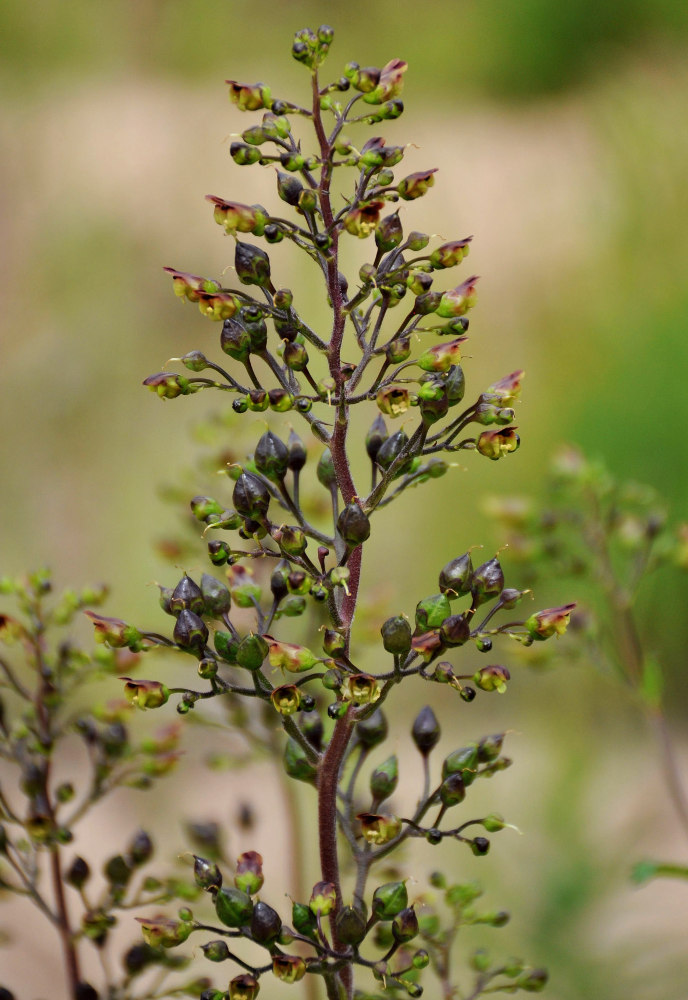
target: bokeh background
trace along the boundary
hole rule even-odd
[[[413,492],[393,509],[372,543],[366,585],[381,608],[411,612],[418,597],[434,591],[438,567],[476,541],[493,552],[499,539],[480,511],[484,494],[540,493],[549,456],[561,441],[575,441],[624,476],[655,485],[679,520],[688,518],[687,347],[688,166],[688,7],[673,0],[556,0],[312,2],[242,5],[231,0],[44,0],[38,5],[6,0],[0,10],[2,281],[0,396],[3,573],[49,563],[62,584],[105,579],[112,585],[111,613],[157,621],[155,579],[169,583],[171,571],[155,544],[176,525],[176,514],[161,501],[161,484],[174,483],[192,461],[213,400],[208,393],[162,405],[139,384],[169,358],[214,343],[215,328],[173,298],[161,265],[218,274],[232,258],[202,199],[208,193],[271,204],[276,199],[271,171],[241,171],[228,157],[228,136],[248,124],[228,102],[224,78],[264,79],[277,94],[295,97],[306,75],[289,57],[291,33],[306,24],[333,23],[337,35],[328,66],[334,78],[349,59],[378,66],[395,56],[408,60],[404,117],[382,131],[393,143],[413,142],[408,168],[440,167],[433,192],[406,209],[407,224],[449,238],[475,234],[469,265],[481,278],[479,303],[471,320],[470,385],[475,389],[520,366],[528,373],[519,419],[523,448],[506,462],[487,463],[472,455],[439,484]],[[439,865],[484,881],[495,904],[514,910],[502,947],[551,968],[553,1000],[590,997],[682,1000],[688,992],[685,940],[688,894],[678,882],[631,888],[627,874],[638,856],[688,857],[662,786],[652,740],[632,702],[589,664],[562,661],[550,672],[521,670],[508,696],[439,707],[447,750],[488,730],[513,729],[515,768],[489,785],[485,801],[508,815],[527,835],[498,841],[488,859],[473,863],[449,848],[417,855],[423,870]],[[670,720],[687,773],[685,661],[688,630],[686,579],[668,570],[644,595],[643,623],[671,679]],[[280,873],[292,848],[264,819],[269,807],[240,775],[202,781],[182,806],[231,824],[239,801],[254,798],[260,826],[250,844],[235,834],[237,851],[257,845]],[[122,798],[118,816],[165,830],[171,852],[182,842],[179,795],[170,785],[150,800]],[[52,941],[41,939],[41,962],[26,966],[21,935],[13,943],[15,987],[22,998],[45,995],[45,971],[54,960]],[[403,759],[407,727],[424,691],[414,690],[400,709],[394,739]],[[281,254],[280,285],[313,284],[296,262]],[[537,597],[540,607],[577,598],[554,579]],[[93,831],[101,838],[118,828],[106,812]],[[190,745],[184,774],[195,774],[199,756]],[[312,289],[312,316],[324,315],[318,291]]]

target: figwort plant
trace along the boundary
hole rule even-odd
[[[395,178],[406,149],[375,135],[360,145],[352,130],[399,118],[405,63],[395,58],[381,69],[349,63],[335,83],[323,84],[319,70],[334,38],[331,27],[298,31],[291,51],[311,80],[306,106],[273,96],[268,85],[228,81],[231,100],[240,111],[262,114],[229,148],[235,164],[273,166],[284,214],[209,194],[215,221],[232,238],[237,286],[169,267],[175,293],[219,325],[221,351],[235,363],[227,369],[196,348],[181,358],[186,374],[161,371],[143,383],[165,400],[210,389],[232,394],[235,414],[273,412],[275,419],[255,443],[249,458],[226,468],[232,489],[191,499],[191,512],[204,526],[210,567],[224,567],[224,580],[211,572],[161,588],[161,605],[174,621],[168,637],[91,611],[97,638],[116,651],[140,654],[156,648],[188,655],[196,664],[198,681],[177,689],[157,679],[124,679],[127,698],[141,709],[161,709],[174,694],[182,716],[207,699],[246,707],[243,726],[283,728],[285,773],[315,787],[320,864],[311,893],[294,902],[288,923],[266,899],[260,854],[242,853],[230,878],[211,854],[194,855],[195,884],[214,905],[215,920],[197,919],[185,905],[176,919],[155,915],[141,919],[147,951],[139,969],[164,961],[168,951],[194,935],[212,935],[201,947],[207,961],[227,964],[217,988],[206,982],[177,988],[207,1000],[254,1000],[266,972],[286,983],[321,978],[329,1000],[373,996],[422,995],[421,970],[432,965],[447,1000],[456,994],[451,948],[460,925],[504,925],[509,915],[475,908],[481,890],[473,883],[450,884],[437,872],[430,883],[443,893],[443,918],[422,893],[411,897],[406,877],[369,885],[375,868],[412,837],[434,845],[449,839],[478,856],[488,854],[491,836],[508,825],[499,814],[472,816],[462,805],[475,781],[508,768],[503,733],[481,737],[451,752],[436,770],[429,763],[441,729],[429,705],[418,713],[410,734],[422,760],[424,778],[411,816],[398,815],[389,804],[400,780],[396,755],[373,763],[367,795],[359,786],[362,770],[389,730],[382,708],[399,684],[439,683],[467,705],[481,692],[503,692],[511,676],[506,665],[456,666],[467,649],[486,654],[505,636],[526,645],[564,633],[573,604],[520,616],[515,609],[526,592],[507,586],[496,556],[474,567],[470,551],[456,554],[439,572],[437,592],[417,600],[413,621],[398,609],[380,625],[380,647],[374,650],[353,632],[365,552],[380,512],[409,488],[444,475],[449,466],[442,456],[460,451],[496,461],[519,448],[513,406],[520,393],[522,371],[500,377],[466,404],[461,354],[476,296],[476,276],[439,291],[433,282],[468,256],[470,236],[431,247],[428,234],[405,230],[401,209],[434,186],[434,168]],[[306,256],[329,309],[327,325],[305,319],[306,297],[279,285],[266,246],[288,241]],[[496,963],[480,949],[469,958],[474,978],[462,995],[542,990],[547,973],[516,960]],[[3,851],[25,889],[38,900],[29,872],[35,852],[49,851],[57,885],[62,871],[55,860],[70,828],[49,806],[38,839],[26,823],[28,842],[3,841]],[[39,688],[31,695],[5,665],[6,680],[31,707],[24,723],[26,761],[49,759],[51,737],[41,720],[47,683],[55,689],[54,672],[32,653]],[[350,281],[340,269],[342,243],[366,239],[372,244],[371,258]],[[81,982],[71,953],[80,937],[58,913],[73,996],[98,995]],[[325,514],[301,500],[303,472],[313,471],[329,498]],[[123,986],[109,980],[104,995],[116,1000],[153,995],[133,985],[138,969],[129,968]],[[123,893],[137,864],[133,845],[117,862]],[[350,434],[352,408],[368,410],[366,439]],[[45,767],[24,794],[42,799],[50,786]],[[279,421],[301,419],[308,443]],[[99,908],[107,916],[121,898],[119,887]],[[3,800],[5,819],[20,822],[19,815]],[[393,421],[405,414],[405,425],[394,431]]]

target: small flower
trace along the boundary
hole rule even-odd
[[[94,625],[96,642],[105,643],[114,648],[133,647],[139,646],[142,637],[140,632],[134,627],[119,619],[102,616],[90,611],[83,612],[91,619]]]
[[[510,672],[506,667],[499,665],[489,665],[476,672],[473,678],[473,682],[478,687],[485,691],[496,691],[500,693],[504,693],[507,687],[507,683],[510,679]]]
[[[303,978],[306,971],[306,963],[301,957],[278,954],[273,955],[273,956],[273,966],[272,970],[274,975],[283,982],[291,984],[296,982]]]
[[[384,66],[380,72],[377,84],[373,90],[365,94],[364,101],[370,104],[379,104],[399,96],[403,88],[403,75],[407,68],[407,63],[400,59],[393,59]]]
[[[250,206],[225,200],[214,195],[207,195],[205,199],[214,205],[214,220],[223,227],[227,233],[252,233],[257,236],[263,235],[267,219],[267,214],[261,206],[257,205]]]
[[[423,171],[414,173],[401,180],[397,186],[397,190],[400,197],[404,200],[414,200],[425,194],[434,184],[434,175],[437,171],[437,167],[427,171]]]
[[[383,201],[373,201],[371,202],[363,203],[352,209],[344,216],[343,225],[347,232],[359,238],[367,238],[376,228],[379,221],[380,212],[384,205]]]
[[[301,703],[301,697],[299,688],[294,685],[284,685],[274,689],[271,694],[271,701],[275,709],[282,715],[291,715],[299,710]]]
[[[478,277],[472,276],[459,285],[443,294],[436,312],[438,316],[445,318],[461,317],[475,304],[476,298],[475,287]]]
[[[464,239],[456,241],[448,242],[435,249],[430,256],[430,262],[433,268],[438,269],[442,269],[454,266],[460,263],[468,255],[470,248],[470,243],[474,237],[470,236]]]
[[[258,980],[252,975],[247,973],[237,976],[230,981],[228,990],[230,1000],[255,1000],[258,994],[260,988]]]
[[[377,405],[381,412],[394,418],[399,416],[407,410],[410,404],[409,397],[409,392],[407,388],[397,385],[392,385],[381,388],[378,392],[376,398]]]
[[[197,391],[198,387],[191,384],[188,379],[181,375],[167,372],[160,372],[149,376],[144,380],[142,384],[148,387],[152,391],[164,399],[174,399],[181,395],[186,395],[191,394]]]
[[[376,679],[371,675],[361,673],[354,675],[349,675],[346,679],[346,684],[342,692],[342,696],[345,700],[350,701],[357,706],[371,704],[377,701],[380,696],[380,686]]]
[[[199,309],[202,314],[214,321],[222,321],[232,318],[238,309],[237,300],[230,292],[214,291],[210,292],[202,291],[198,291],[198,298]]]
[[[361,813],[356,816],[360,823],[363,837],[368,843],[378,845],[386,844],[397,837],[401,831],[401,821],[397,816],[368,813]]]
[[[169,267],[164,267],[163,270],[172,275],[174,294],[181,298],[187,297],[192,302],[198,301],[200,291],[209,291],[218,290],[219,286],[216,282],[206,278],[188,273],[179,271]]]
[[[482,432],[476,443],[476,447],[480,454],[493,460],[498,460],[508,454],[517,450],[520,445],[520,439],[516,431],[517,427],[509,427],[502,429],[489,430]]]
[[[150,680],[135,680],[125,677],[119,679],[125,681],[125,694],[130,703],[141,709],[156,708],[165,704],[169,697],[169,689],[161,682]]]
[[[151,947],[173,948],[187,939],[194,925],[188,921],[181,921],[167,918],[163,915],[157,915],[150,918],[135,918],[142,926],[142,931],[145,942]]]
[[[461,357],[461,347],[468,337],[463,336],[450,341],[443,341],[426,350],[418,359],[417,363],[420,368],[428,372],[447,373],[452,366],[459,364]]]
[[[543,641],[555,635],[563,635],[569,623],[571,613],[576,607],[575,602],[562,606],[543,610],[535,613],[526,620],[525,626],[530,636],[537,641]]]
[[[269,648],[269,661],[271,666],[292,672],[302,672],[310,669],[318,662],[318,658],[308,648],[295,644],[283,642],[267,637],[270,641]]]
[[[309,907],[314,914],[324,916],[329,914],[333,909],[336,903],[336,889],[334,884],[326,881],[320,881],[313,888],[309,903]]]
[[[259,891],[263,884],[264,880],[262,868],[263,858],[258,852],[248,851],[241,854],[237,860],[234,881],[236,888],[252,896]]]
[[[226,80],[225,83],[229,85],[229,98],[242,111],[252,111],[271,107],[271,92],[269,87],[262,83],[250,84],[240,83],[233,80]]]
[[[493,395],[498,397],[499,405],[503,407],[510,407],[520,395],[522,380],[525,374],[523,370],[517,370],[505,376],[489,387],[487,391],[489,395]]]

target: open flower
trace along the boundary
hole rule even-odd
[[[169,689],[160,682],[152,680],[134,680],[128,677],[122,677],[119,679],[125,681],[125,693],[129,702],[141,709],[156,708],[165,704],[169,697]]]
[[[231,233],[239,232],[246,233],[252,233],[258,236],[262,235],[267,221],[267,215],[264,209],[258,205],[249,206],[241,203],[232,202],[213,195],[207,195],[205,199],[214,205],[214,218],[217,223],[225,228],[226,232]]]
[[[566,605],[543,610],[535,613],[526,620],[525,626],[530,636],[537,641],[542,641],[556,635],[563,635],[570,621],[570,615],[576,606],[575,602]]]
[[[271,107],[271,92],[269,87],[262,83],[248,84],[226,79],[225,83],[229,85],[229,98],[242,111],[251,111]]]

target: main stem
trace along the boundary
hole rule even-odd
[[[317,70],[312,74],[313,119],[322,161],[318,194],[324,226],[332,241],[326,264],[327,287],[333,314],[332,331],[327,352],[330,373],[335,382],[339,401],[330,447],[338,488],[346,505],[357,496],[346,451],[346,438],[348,427],[348,412],[345,381],[341,368],[341,351],[346,319],[343,296],[339,281],[338,250],[338,232],[335,226],[330,195],[332,172],[332,152],[322,121]],[[350,711],[336,724],[320,766],[318,778],[318,826],[322,879],[335,886],[336,903],[330,917],[333,946],[338,952],[343,949],[336,932],[336,916],[342,904],[342,898],[337,841],[337,793],[340,771],[354,726]],[[355,610],[360,579],[361,546],[352,551],[348,564],[350,572],[347,592],[338,613],[339,621],[334,623],[345,630],[348,654],[349,632]],[[352,965],[346,964],[338,974],[339,982],[348,1000],[353,996]],[[337,983],[330,981],[327,986],[329,1000],[339,1000]]]

